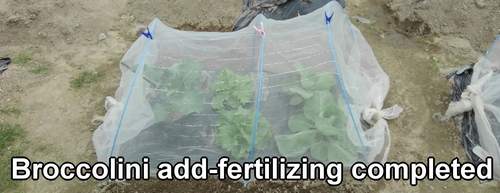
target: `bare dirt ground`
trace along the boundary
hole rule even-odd
[[[27,131],[26,137],[18,143],[27,148],[23,155],[35,161],[62,163],[66,161],[95,163],[96,159],[91,138],[96,126],[89,124],[94,114],[104,115],[104,100],[106,96],[113,96],[120,80],[119,61],[128,48],[138,36],[138,29],[147,25],[155,16],[168,25],[183,30],[228,31],[242,10],[241,1],[231,0],[170,0],[166,1],[156,0],[135,1],[121,0],[112,1],[40,0],[0,0],[0,57],[10,57],[15,60],[0,77],[0,109],[16,108],[22,111],[21,115],[0,114],[0,120],[21,124]],[[427,0],[352,0],[346,2],[346,11],[352,17],[358,15],[368,19],[373,23],[365,24],[351,20],[360,28],[373,49],[381,66],[391,78],[391,89],[386,102],[386,107],[398,104],[405,110],[398,119],[390,121],[392,144],[388,161],[403,162],[426,161],[427,157],[433,156],[439,161],[449,162],[457,156],[462,162],[468,160],[458,138],[460,132],[449,122],[437,122],[431,118],[434,113],[446,111],[451,86],[444,77],[445,72],[475,61],[492,43],[500,29],[500,2],[492,0],[431,1]],[[109,192],[328,192],[498,192],[500,186],[497,181],[481,184],[476,181],[426,180],[413,187],[406,181],[357,182],[346,178],[340,187],[329,187],[322,181],[306,182],[257,182],[244,189],[241,183],[214,180],[204,181],[183,181],[163,182],[154,180],[133,182],[129,186],[111,188]],[[21,182],[19,187],[7,192],[97,192],[102,188],[97,181],[66,181],[58,179],[54,181],[41,180]],[[103,74],[93,82],[81,88],[73,88],[71,81],[86,71],[94,71]],[[99,40],[99,33],[106,33],[105,40]]]

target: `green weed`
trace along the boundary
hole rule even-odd
[[[84,71],[77,77],[71,81],[71,87],[76,88],[80,88],[86,86],[88,86],[99,78],[105,74],[101,72]]]
[[[21,115],[22,112],[21,109],[17,108],[8,108],[10,109],[0,110],[1,113],[6,114],[8,115],[13,114],[18,116]]]
[[[31,62],[31,57],[25,54],[22,54],[20,55],[16,58],[15,58],[13,62],[22,66],[26,66],[29,62],[30,60]]]
[[[32,69],[28,71],[35,74],[39,74],[50,70],[50,67],[46,65],[40,65],[38,66],[33,69]]]
[[[0,122],[0,182],[0,192],[4,192],[9,189],[14,189],[18,186],[19,182],[11,180],[11,157],[16,156],[21,156],[24,150],[18,147],[13,147],[14,143],[19,139],[23,137],[25,133],[19,125],[15,124],[11,124]]]

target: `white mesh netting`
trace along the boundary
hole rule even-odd
[[[463,123],[471,127],[477,127],[477,132],[470,133],[466,136],[472,141],[477,137],[480,144],[471,144],[472,151],[483,163],[489,157],[493,158],[493,172],[495,177],[500,177],[500,96],[500,72],[498,71],[500,68],[500,35],[487,52],[486,56],[480,58],[473,68],[473,72],[470,83],[462,93],[460,101],[455,101],[450,103],[445,115],[440,119],[445,120],[457,115],[474,110],[474,121]]]
[[[156,19],[148,26],[153,39],[141,36],[129,49],[121,61],[122,78],[114,99],[108,96],[107,112],[102,123],[95,132],[93,139],[99,161],[107,162],[110,156],[123,156],[126,161],[142,161],[143,156],[148,156],[152,166],[162,162],[178,163],[186,156],[198,161],[204,155],[212,166],[223,156],[229,156],[231,160],[243,163],[255,158],[267,156],[286,156],[288,161],[299,161],[302,156],[308,156],[310,161],[331,162],[342,162],[347,168],[355,162],[385,162],[390,148],[390,135],[386,119],[396,118],[404,110],[396,105],[388,109],[382,109],[384,100],[389,89],[389,78],[379,65],[370,47],[358,29],[353,25],[340,5],[335,1],[309,14],[284,21],[267,20],[261,15],[255,18],[249,26],[238,31],[226,33],[218,32],[199,32],[181,31],[168,27]],[[325,12],[328,17],[333,13],[330,24],[326,23]],[[260,34],[257,29],[263,25],[265,34]],[[151,167],[152,173],[156,171],[155,167]]]

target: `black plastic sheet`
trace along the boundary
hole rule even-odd
[[[8,65],[11,63],[11,59],[9,58],[0,58],[0,74],[1,74],[8,69]]]
[[[480,143],[479,137],[478,130],[475,120],[475,114],[473,109],[472,111],[466,112],[460,115],[453,117],[455,124],[455,126],[459,127],[461,132],[460,135],[461,142],[466,154],[472,163],[477,166],[480,162],[485,162],[475,154],[472,149]],[[450,98],[451,102],[457,102],[461,100],[461,94],[465,91],[467,87],[471,82],[471,78],[473,74],[473,63],[471,65],[463,68],[447,76],[446,78],[449,79],[453,77],[453,81],[452,90]]]
[[[248,26],[251,21],[259,14],[263,14],[266,18],[270,19],[279,20],[285,20],[290,19],[296,17],[300,15],[305,15],[314,11],[333,1],[337,1],[345,8],[345,0],[244,0],[243,2],[245,10],[236,21],[233,26],[233,32]]]

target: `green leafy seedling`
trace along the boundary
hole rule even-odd
[[[226,150],[230,152],[232,156],[238,159],[247,158],[251,149],[251,145],[252,143],[254,119],[255,111],[239,107],[238,110],[228,111],[222,110],[220,119],[217,120],[219,127],[216,134],[216,144]],[[259,150],[265,149],[268,145],[268,141],[271,137],[271,126],[264,117],[259,116],[258,131],[256,134],[255,148]]]
[[[232,109],[240,107],[250,102],[255,93],[252,92],[252,88],[253,80],[249,76],[245,76],[239,75],[228,69],[222,69],[218,77],[219,81],[213,83],[210,88],[211,91],[216,93],[212,100],[212,108],[219,110],[226,109],[226,105]]]
[[[231,153],[231,155],[237,159],[247,158],[251,149],[254,127],[255,110],[245,108],[251,101],[254,96],[253,89],[253,80],[248,76],[242,76],[228,69],[222,69],[218,77],[218,80],[211,85],[210,90],[216,94],[212,99],[212,108],[216,110],[220,115],[217,121],[218,129],[216,135],[216,144],[225,150]],[[268,121],[263,116],[259,115],[255,144],[255,149],[259,150],[263,150],[268,147],[269,141],[271,139],[272,127]]]
[[[170,115],[178,113],[185,115],[193,113],[201,113],[204,107],[205,97],[200,90],[202,83],[200,80],[202,76],[203,66],[198,62],[191,59],[187,59],[181,62],[173,64],[171,67],[164,69],[155,67],[148,65],[144,65],[144,75],[148,81],[152,83],[156,90],[160,90],[158,97],[162,98],[161,103],[155,103],[152,108],[157,122],[167,119]]]
[[[275,137],[278,149],[282,155],[289,157],[304,156],[308,150],[313,158],[323,162],[338,161],[348,164],[357,161],[357,155],[359,148],[352,143],[345,130],[347,117],[337,103],[331,92],[332,87],[336,85],[335,77],[331,73],[325,72],[312,73],[305,68],[301,63],[297,62],[293,64],[300,74],[300,80],[290,78],[284,81],[283,87],[283,91],[291,96],[288,104],[296,106],[303,105],[303,111],[299,114],[293,115],[289,117],[288,123],[289,129],[294,133],[286,135],[276,135]]]

